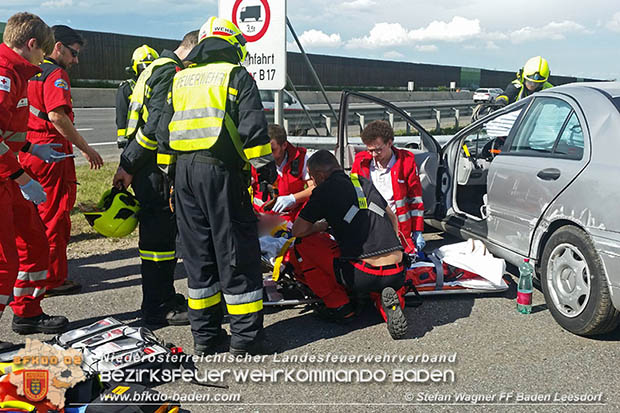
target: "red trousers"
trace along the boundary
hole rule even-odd
[[[340,256],[340,251],[337,243],[325,233],[316,233],[303,238],[294,244],[294,252],[290,260],[296,272],[300,277],[301,281],[308,285],[313,292],[324,301],[327,308],[337,308],[348,303],[349,299],[345,288],[336,281],[333,263],[334,258]]]
[[[76,197],[76,184],[75,167],[73,159],[69,158],[56,163],[47,164],[34,156],[27,153],[20,153],[20,160],[25,170],[43,186],[47,196],[46,202],[38,205],[38,212],[45,226],[49,247],[49,281],[48,288],[56,288],[63,284],[67,278],[68,272],[67,255],[66,251],[70,236],[71,226],[70,213],[75,203]],[[63,147],[57,150],[67,153],[72,153],[71,143],[63,139],[49,142],[63,143]],[[29,137],[34,133],[30,132]]]
[[[12,291],[14,299],[10,304],[15,315],[22,317],[32,317],[40,315],[42,311],[40,304],[47,287],[47,271],[49,259],[48,250],[48,244],[44,227],[33,203],[25,200],[17,184],[11,181],[0,181],[0,316],[4,309]]]

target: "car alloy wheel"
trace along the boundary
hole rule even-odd
[[[555,247],[551,253],[548,263],[547,274],[547,284],[550,295],[557,310],[563,315],[570,318],[575,317],[582,313],[589,301],[591,287],[590,278],[590,270],[584,256],[575,245],[564,243]]]

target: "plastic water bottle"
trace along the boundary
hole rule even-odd
[[[532,279],[534,269],[530,263],[527,257],[519,267],[519,277],[517,293],[517,311],[523,314],[531,314],[532,300],[533,286]]]

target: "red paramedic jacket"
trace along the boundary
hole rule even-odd
[[[32,64],[12,50],[3,42],[0,46],[0,182],[4,181],[22,169],[15,155],[25,144],[29,112],[27,92],[28,79],[41,71],[39,67]]]
[[[396,162],[391,170],[392,185],[394,197],[394,201],[396,205],[396,214],[399,224],[399,229],[405,237],[409,238],[414,231],[424,231],[424,208],[422,196],[422,188],[415,161],[414,155],[410,152],[392,147],[394,153],[396,157]],[[367,151],[357,153],[351,172],[370,179],[370,164],[372,160],[372,155]]]
[[[67,153],[73,153],[72,144],[61,135],[50,121],[46,119],[49,112],[60,107],[64,107],[67,114],[72,122],[74,121],[74,115],[72,105],[70,82],[67,72],[51,58],[46,58],[43,64],[40,66],[42,71],[31,79],[28,86],[28,95],[31,112],[28,123],[28,140],[36,144],[47,143],[60,143],[64,145],[60,151]]]
[[[306,183],[302,175],[307,149],[302,147],[297,147],[289,143],[287,147],[287,161],[282,170],[282,175],[277,178],[277,187],[279,195],[287,195],[296,193],[304,190]],[[254,168],[252,168],[253,188],[254,204],[257,211],[262,212],[262,193],[259,191],[258,176]],[[305,204],[305,202],[295,206],[284,214],[284,218],[291,221],[294,221]]]

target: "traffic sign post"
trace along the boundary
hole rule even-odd
[[[246,46],[248,53],[244,65],[255,80],[260,90],[282,90],[286,84],[286,0],[219,0],[219,16],[233,22],[241,31],[248,42]]]

